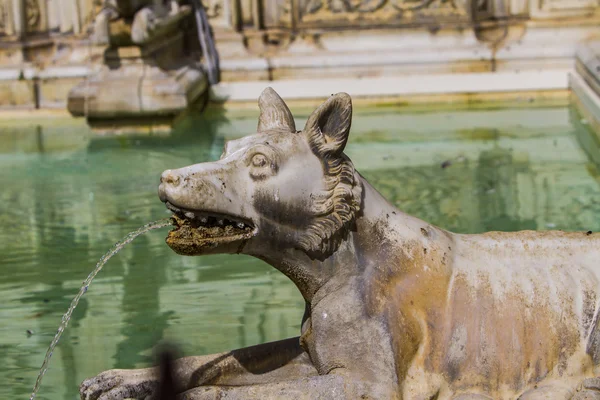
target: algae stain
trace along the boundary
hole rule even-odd
[[[595,163],[591,162],[587,162],[585,165],[586,170],[599,184],[600,182],[600,172],[597,165]]]
[[[500,134],[498,130],[493,128],[475,127],[477,128],[463,129],[456,130],[456,133],[461,137],[465,139],[472,140],[495,140],[499,138]]]
[[[365,132],[361,132],[360,135],[356,135],[353,141],[358,143],[365,142],[388,142],[392,140],[388,132],[381,130],[370,130]]]

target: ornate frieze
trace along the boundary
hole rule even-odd
[[[589,14],[598,8],[599,3],[598,0],[530,0],[530,17],[546,17],[569,16],[585,14]]]
[[[454,19],[458,21],[465,20],[468,14],[465,0],[289,0],[281,4],[281,21],[289,21],[291,14],[295,13],[298,24],[319,25],[325,25],[329,23],[344,24],[356,24],[362,21],[373,23],[412,23],[418,21],[426,22],[433,20],[441,20]]]

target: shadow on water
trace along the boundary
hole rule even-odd
[[[124,338],[117,346],[115,368],[134,368],[139,361],[150,364],[155,360],[149,355],[143,353],[149,353],[163,338],[164,331],[167,327],[169,319],[174,313],[173,311],[160,312],[160,289],[167,281],[166,271],[167,259],[162,251],[156,251],[150,247],[147,239],[143,236],[138,239],[137,247],[133,249],[129,260],[124,263],[126,271],[123,278],[123,290],[124,294],[122,299],[121,310],[123,314],[123,324],[120,332]],[[137,261],[144,258],[140,255],[150,251],[154,260],[151,273],[149,273],[147,264]],[[143,290],[136,290],[143,281]],[[140,332],[145,332],[141,336]]]
[[[139,134],[135,133],[123,135],[113,136],[108,135],[92,137],[88,149],[91,152],[103,151],[116,148],[160,149],[169,149],[183,147],[203,147],[207,148],[222,147],[223,143],[222,138],[218,138],[217,133],[222,125],[226,123],[226,120],[218,118],[212,118],[208,119],[201,116],[194,117],[190,116],[176,124],[171,132],[165,134],[151,135]]]
[[[569,121],[573,124],[575,133],[578,141],[581,147],[586,153],[591,161],[595,164],[597,170],[600,170],[600,135],[595,133],[585,119],[578,112],[575,107],[570,107],[569,112]]]
[[[519,207],[518,203],[519,199],[517,180],[519,174],[530,177],[529,161],[525,154],[521,157],[514,157],[514,150],[496,147],[488,151],[481,152],[478,161],[479,167],[477,168],[475,185],[479,188],[476,195],[478,205],[480,226],[478,231],[505,231],[534,230],[538,228],[535,220],[526,216],[515,215]]]

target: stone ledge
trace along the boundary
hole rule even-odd
[[[68,109],[74,116],[85,117],[92,119],[139,118],[150,116],[170,116],[179,114],[192,104],[207,90],[207,80],[199,65],[191,63],[176,70],[163,70],[157,67],[144,64],[130,65],[125,68],[113,70],[105,68],[97,74],[75,86],[69,92],[67,105]]]
[[[236,82],[222,82],[210,88],[210,99],[215,102],[235,101],[255,101],[266,86],[271,86],[285,99],[309,99],[322,98],[332,93],[347,91],[353,97],[363,97],[421,95],[438,95],[468,93],[487,93],[568,90],[568,75],[573,69],[562,69],[560,70],[536,70],[516,72],[512,71],[489,73],[434,74],[410,74],[394,77],[351,79],[320,79]]]
[[[28,66],[8,68],[0,68],[0,81],[11,80],[30,80],[38,78],[43,79],[77,78],[83,78],[89,75],[92,71],[91,67],[84,65],[73,65],[69,66],[56,66],[44,68],[37,68]]]
[[[390,65],[394,65],[401,69],[403,64],[429,64],[491,60],[492,54],[490,50],[486,48],[461,48],[459,49],[439,49],[419,51],[415,51],[408,54],[401,52],[372,52],[332,54],[330,53],[305,55],[283,56],[274,57],[270,58],[270,63],[273,68],[296,68],[303,67],[307,68],[338,67],[373,66]]]
[[[471,30],[460,31],[444,29],[434,34],[418,29],[381,29],[354,31],[307,32],[305,36],[299,36],[285,48],[265,51],[261,56],[239,55],[225,57],[221,59],[222,82],[240,82],[250,80],[282,80],[323,78],[344,76],[349,78],[401,76],[414,73],[434,74],[504,71],[569,69],[574,67],[575,52],[578,43],[598,33],[597,26],[586,21],[580,25],[570,26],[551,21],[533,23],[527,22],[511,27],[504,44],[494,51],[488,44],[479,41]]]
[[[37,77],[41,79],[66,78],[85,78],[92,72],[92,68],[88,66],[80,66],[75,65],[71,66],[50,67],[39,70],[35,75]]]
[[[12,81],[19,80],[22,76],[23,71],[19,68],[2,68],[4,69],[0,69],[0,81]]]

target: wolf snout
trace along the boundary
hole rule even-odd
[[[162,173],[161,178],[161,184],[166,184],[174,186],[178,186],[180,182],[180,177],[175,172],[171,170],[167,170]]]
[[[180,176],[171,170],[167,170],[162,173],[160,180],[159,191],[158,190],[159,197],[162,202],[166,202],[168,200],[168,196],[169,190],[176,188],[180,184],[181,180]]]

